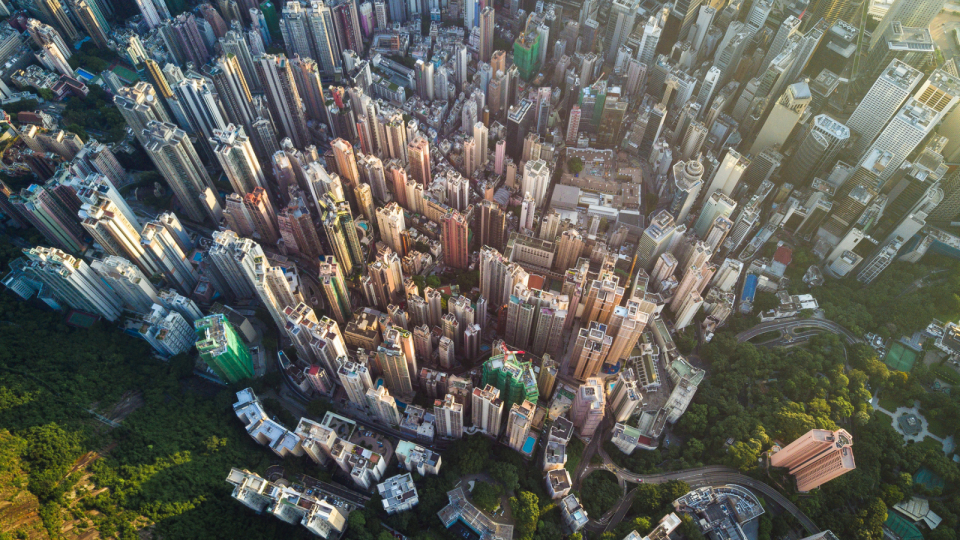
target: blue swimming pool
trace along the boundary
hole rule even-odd
[[[95,76],[95,75],[81,68],[76,68],[75,72],[79,77],[88,81],[92,80]]]
[[[533,450],[536,443],[536,438],[532,436],[528,436],[528,437],[524,444],[521,451],[525,454],[532,454]]]

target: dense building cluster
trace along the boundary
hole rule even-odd
[[[580,6],[542,0],[304,1],[216,0],[174,14],[164,0],[135,0],[137,15],[124,19],[112,0],[0,1],[0,104],[0,143],[0,214],[11,227],[33,226],[45,240],[13,262],[2,284],[21,297],[116,323],[147,342],[164,359],[198,350],[197,373],[225,385],[263,375],[276,348],[283,376],[305,399],[321,395],[410,440],[396,453],[406,471],[436,474],[441,463],[430,445],[481,433],[542,464],[546,485],[571,531],[588,522],[564,465],[570,438],[610,438],[623,453],[655,449],[664,430],[684,415],[706,373],[676,345],[682,340],[707,340],[733,316],[752,313],[758,292],[776,293],[780,305],[761,314],[763,322],[817,310],[815,294],[788,294],[794,252],[803,248],[818,260],[802,275],[809,286],[848,276],[868,285],[895,260],[917,262],[927,251],[960,253],[960,239],[942,228],[960,215],[960,89],[956,60],[944,58],[930,29],[943,0],[744,2],[740,0],[584,0]],[[248,389],[234,407],[253,438],[277,452],[336,462],[363,490],[378,485],[387,513],[410,510],[419,500],[409,473],[382,481],[384,459],[306,418],[293,432],[268,417]],[[344,516],[324,500],[235,469],[228,479],[238,500],[325,537],[343,532]],[[458,487],[440,517],[446,526],[461,521],[479,535],[508,540],[513,533],[481,513]],[[790,467],[802,492],[854,467],[849,443],[831,450],[832,472],[808,479],[796,454],[798,440],[772,456],[773,465]],[[100,94],[111,100],[126,130],[68,124],[65,117]],[[714,492],[691,496],[681,506],[735,504]],[[677,527],[676,517],[662,522],[651,538],[666,537]],[[850,440],[842,432],[806,435],[810,441]],[[950,323],[939,339],[945,352],[955,350]]]

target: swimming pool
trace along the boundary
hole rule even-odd
[[[95,75],[81,68],[76,68],[75,72],[79,77],[88,81],[92,80],[95,76]]]
[[[533,450],[536,443],[536,438],[532,436],[528,436],[522,448],[522,453],[527,454],[532,454]]]

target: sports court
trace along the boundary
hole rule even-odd
[[[899,342],[895,342],[891,347],[889,351],[883,359],[883,361],[890,369],[909,373],[917,358],[917,353],[911,350]]]

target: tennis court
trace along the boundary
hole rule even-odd
[[[909,373],[917,358],[917,354],[899,342],[895,342],[891,347],[889,351],[884,358],[883,361],[890,369]]]
[[[66,325],[82,328],[89,328],[95,324],[99,318],[97,315],[87,313],[76,310],[71,310],[65,319]]]

